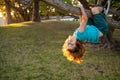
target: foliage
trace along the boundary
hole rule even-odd
[[[4,16],[6,12],[5,9],[5,2],[2,0],[0,2],[0,13],[1,11]]]
[[[50,15],[55,15],[55,8],[54,7],[43,2],[40,2],[40,14],[42,17],[45,16],[49,18]]]
[[[111,8],[113,8],[118,9],[120,6],[120,0],[111,0]]]
[[[55,7],[40,1],[40,14],[43,16],[47,16],[47,17],[51,15],[64,15],[69,14],[63,10],[59,9],[60,8],[55,8]],[[73,5],[77,4],[77,1],[71,0],[61,0],[67,4]]]

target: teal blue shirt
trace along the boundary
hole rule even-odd
[[[77,28],[74,33],[74,34],[79,41],[85,41],[89,42],[98,43],[100,34],[100,32],[95,26],[91,25],[87,25],[84,31],[85,32],[79,32]]]

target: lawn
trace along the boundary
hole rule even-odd
[[[0,80],[120,80],[120,52],[113,51],[99,50],[92,48],[88,49],[83,62],[79,64],[72,62],[68,61],[63,55],[61,49],[65,39],[66,39],[68,35],[72,34],[75,28],[79,26],[79,22],[63,21],[59,22],[55,21],[51,22],[49,21],[45,21],[47,22],[35,23],[31,22],[12,24],[7,26],[1,27],[0,28]],[[118,31],[114,33],[115,37],[120,37],[120,32],[118,35],[119,30],[115,30]]]

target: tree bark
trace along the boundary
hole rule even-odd
[[[33,9],[33,17],[32,21],[39,22],[40,22],[40,21],[39,8],[39,0],[34,0],[33,5],[34,6]]]
[[[64,10],[73,14],[80,15],[81,13],[80,9],[71,5],[63,3],[61,0],[40,0],[54,6],[60,9]],[[92,16],[90,12],[90,10],[86,10],[88,9],[85,10],[88,16]]]
[[[7,24],[8,24],[12,23],[11,10],[9,2],[10,1],[4,0],[5,2],[6,9],[7,17]]]

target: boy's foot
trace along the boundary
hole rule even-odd
[[[108,14],[108,10],[104,7],[103,12],[103,14],[107,15]]]

